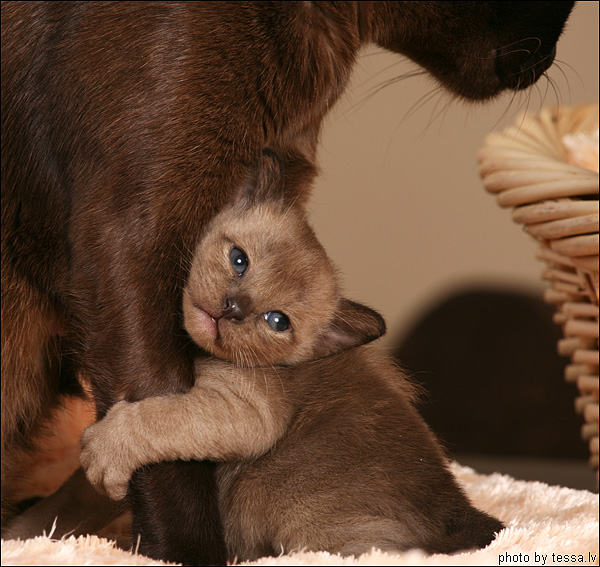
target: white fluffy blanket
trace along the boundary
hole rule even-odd
[[[534,482],[519,481],[504,475],[479,475],[471,469],[455,465],[453,470],[475,505],[501,519],[508,526],[486,549],[454,555],[438,555],[428,556],[418,550],[397,554],[382,553],[375,550],[358,558],[343,558],[325,553],[298,553],[272,558],[263,558],[248,565],[516,565],[599,565],[599,542],[598,521],[599,499],[597,494]],[[114,542],[94,536],[56,540],[40,537],[24,541],[2,541],[2,565],[167,565],[161,562],[115,548]]]

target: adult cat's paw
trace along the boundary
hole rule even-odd
[[[84,432],[81,440],[82,450],[80,454],[80,462],[90,483],[99,493],[108,495],[112,500],[122,500],[126,495],[129,481],[133,472],[138,465],[135,453],[135,445],[132,441],[131,425],[135,421],[133,404],[125,402],[119,402],[109,411],[103,419],[87,428]]]

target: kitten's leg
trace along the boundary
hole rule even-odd
[[[309,525],[297,525],[292,522],[279,525],[279,532],[272,543],[275,549],[283,549],[287,553],[303,550],[314,551],[323,550],[344,556],[354,555],[358,556],[371,551],[373,548],[389,552],[397,552],[414,547],[418,547],[417,540],[407,527],[396,521],[386,518],[364,516],[347,518],[337,516],[319,520],[318,514],[308,514],[312,521]]]
[[[472,508],[460,514],[459,526],[455,534],[450,526],[427,527],[416,518],[407,517],[405,522],[377,516],[355,516],[343,518],[340,514],[324,517],[318,511],[308,514],[311,520],[311,524],[282,523],[272,543],[274,549],[282,549],[287,553],[302,550],[316,551],[323,550],[344,556],[353,555],[357,556],[370,552],[373,548],[386,552],[399,552],[411,549],[421,549],[428,553],[440,553],[447,554],[463,550],[483,548],[489,544],[504,527],[500,522],[484,513]]]
[[[120,499],[125,496],[129,480],[134,470],[145,464],[177,460],[202,460],[223,461],[249,458],[263,454],[280,438],[291,418],[292,409],[286,398],[279,380],[267,382],[264,376],[256,380],[257,369],[241,369],[223,363],[218,368],[217,375],[204,370],[199,383],[189,393],[147,398],[136,403],[118,402],[101,421],[91,426],[84,432],[80,460],[92,485],[98,490],[107,493],[111,498]],[[240,372],[248,373],[247,380],[240,380]],[[249,388],[248,379],[254,381]]]

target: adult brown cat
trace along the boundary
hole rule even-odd
[[[45,420],[64,395],[77,390],[78,375],[90,381],[100,417],[116,400],[138,400],[150,395],[187,391],[192,385],[193,354],[181,329],[178,313],[190,252],[204,225],[228,200],[263,147],[270,146],[285,155],[299,151],[314,163],[322,120],[345,87],[361,48],[370,42],[411,57],[458,97],[486,100],[506,89],[524,88],[534,83],[553,61],[555,45],[574,2],[2,2],[2,522],[11,514],[13,481],[24,475],[23,459]],[[195,564],[223,561],[224,556],[211,463],[162,463],[135,474],[129,495],[134,515],[134,534],[142,534],[140,552],[154,557]],[[183,513],[188,504],[195,514]]]
[[[502,528],[501,522],[473,508],[455,482],[439,444],[413,406],[413,389],[392,361],[370,346],[359,346],[378,338],[386,329],[380,314],[340,296],[334,269],[293,197],[275,177],[265,192],[265,181],[278,170],[268,153],[260,165],[262,182],[245,183],[242,200],[215,215],[198,243],[183,296],[184,327],[200,347],[221,359],[197,359],[195,385],[188,393],[148,398],[135,403],[118,402],[104,418],[83,433],[81,461],[92,484],[117,499],[125,497],[132,472],[142,465],[178,459],[210,459],[218,462],[217,479],[220,506],[229,560],[253,560],[263,556],[301,550],[323,550],[344,555],[365,553],[374,547],[389,551],[420,547],[429,552],[446,553],[487,545]]]

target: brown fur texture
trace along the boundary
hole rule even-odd
[[[192,386],[193,353],[180,326],[181,293],[193,247],[204,225],[226,202],[264,146],[274,147],[283,156],[300,152],[314,165],[322,120],[345,87],[361,47],[371,42],[411,57],[458,97],[487,100],[507,88],[526,88],[552,63],[554,46],[573,2],[2,2],[2,523],[13,513],[12,480],[23,474],[23,455],[31,450],[39,429],[65,394],[76,392],[78,375],[90,381],[100,417],[118,400],[136,401],[151,395],[184,392]],[[192,563],[222,562],[224,555],[212,464],[174,464],[157,465],[134,476],[130,492],[135,534],[142,534],[141,552],[159,558]],[[170,518],[162,508],[195,493],[193,524],[183,511]],[[191,551],[189,533],[197,536]]]
[[[223,360],[196,360],[196,384],[189,393],[149,398],[136,403],[120,402],[83,434],[81,462],[92,485],[116,499],[124,499],[133,470],[147,464],[175,460],[208,459],[222,463],[217,470],[220,506],[229,560],[252,560],[264,555],[303,550],[323,550],[344,555],[365,553],[372,548],[401,551],[412,547],[443,553],[487,545],[503,524],[472,507],[448,471],[446,460],[434,437],[412,405],[413,391],[402,372],[378,352],[362,345],[380,336],[386,328],[378,313],[339,296],[334,269],[299,207],[268,195],[267,202],[240,202],[216,215],[197,246],[184,294],[184,326],[199,346]],[[286,322],[280,329],[267,321],[273,312]],[[242,250],[243,263],[234,261]]]

